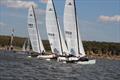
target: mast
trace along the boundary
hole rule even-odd
[[[13,48],[13,41],[14,33],[14,29],[13,27],[12,32],[10,42],[9,50],[12,50]]]
[[[39,33],[38,32],[38,28],[37,21],[34,9],[33,5],[32,4],[33,13],[35,20],[35,26],[36,24],[35,28],[36,26],[37,35],[38,39],[37,37],[38,41],[38,44],[40,52],[42,52],[40,46],[40,40],[38,35]]]
[[[79,41],[79,34],[78,30],[79,32],[78,28],[79,30],[78,25],[77,18],[76,5],[75,0],[73,0],[74,2],[74,8],[75,12],[74,10],[75,14],[75,21],[76,19],[75,23],[76,21],[76,26],[77,36],[78,48],[78,53],[80,54]]]
[[[14,33],[14,29],[12,29],[12,30],[11,38],[10,45],[13,45],[13,39]]]
[[[60,43],[60,45],[62,53],[63,55],[63,50],[61,38],[60,34],[60,30],[58,22],[57,15],[55,8],[55,6],[53,0],[52,0],[53,6],[55,12],[55,16],[57,24],[58,32],[60,41],[59,39]]]

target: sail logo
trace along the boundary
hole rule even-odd
[[[28,24],[29,28],[33,28],[33,24]]]
[[[30,16],[33,16],[31,13]]]
[[[53,11],[51,7],[49,10],[49,11]]]
[[[69,1],[68,5],[72,5],[71,1],[70,3]]]

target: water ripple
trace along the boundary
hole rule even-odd
[[[120,78],[120,70],[119,65],[120,67],[120,61],[106,60],[99,59],[95,65],[85,65],[71,64],[67,64],[59,63],[55,61],[48,61],[36,59],[35,58],[31,59],[26,58],[27,55],[20,54],[9,52],[0,52],[0,80],[119,80]]]

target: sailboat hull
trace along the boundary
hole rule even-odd
[[[49,55],[38,55],[37,58],[40,59],[51,59],[55,57],[55,55],[51,54]]]
[[[95,64],[96,62],[96,60],[95,59],[91,60],[87,60],[83,61],[82,59],[82,62],[79,58],[75,57],[68,57],[70,58],[66,57],[58,57],[57,60],[58,62],[69,63],[82,64],[82,65],[89,64]]]
[[[75,63],[80,64],[84,64],[82,65],[91,64],[95,64],[96,62],[96,60],[94,58],[93,60],[83,61],[79,61]]]

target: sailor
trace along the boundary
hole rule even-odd
[[[41,54],[44,55],[45,54],[45,50],[43,50]]]
[[[83,56],[80,52],[79,61],[89,61],[89,59],[85,56]]]

